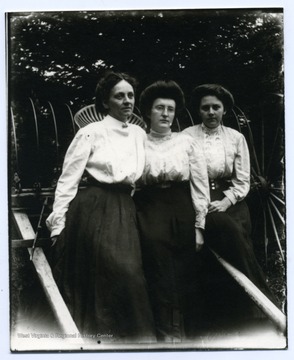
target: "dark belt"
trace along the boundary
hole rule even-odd
[[[227,190],[231,185],[232,184],[230,180],[222,179],[209,179],[210,193],[211,201],[220,200],[224,197],[224,196],[223,192]]]
[[[176,188],[185,187],[189,187],[189,181],[167,181],[169,182],[164,182],[156,183],[149,185],[144,186],[143,188],[158,189],[163,189]]]
[[[209,182],[210,190],[217,190],[219,189],[223,191],[227,190],[232,184],[233,183],[229,180],[221,179],[209,179]]]
[[[106,189],[115,191],[115,190],[128,193],[129,193],[131,196],[135,188],[131,186],[132,185],[121,183],[102,183],[91,177],[90,176],[87,180],[87,185],[90,186],[95,186]]]

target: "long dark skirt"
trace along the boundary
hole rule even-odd
[[[135,201],[137,208],[138,225],[141,237],[143,261],[145,273],[148,284],[155,319],[158,341],[181,341],[191,334],[198,315],[201,315],[201,306],[202,292],[197,284],[198,268],[199,264],[195,250],[195,213],[192,205],[190,191],[188,183],[178,183],[169,188],[147,187],[136,194]]]
[[[91,186],[80,191],[71,203],[67,214],[66,225],[58,240],[55,250],[53,274],[80,332],[87,334],[100,334],[102,340],[121,340],[141,342],[156,340],[152,314],[142,264],[140,243],[136,223],[136,216],[134,203],[129,193],[116,187],[103,187]]]
[[[216,212],[208,214],[206,220],[205,243],[231,264],[243,273],[272,301],[276,304],[276,301],[268,286],[265,276],[257,260],[255,255],[252,241],[250,236],[251,226],[250,214],[247,205],[244,200],[230,207],[226,212]],[[228,319],[231,323],[264,317],[262,313],[244,291],[216,262],[215,258],[207,251],[206,255],[207,259],[205,262],[207,268],[205,272],[206,276],[206,304],[208,311],[207,316],[214,323],[218,318],[222,320]]]

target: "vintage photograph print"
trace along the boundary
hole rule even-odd
[[[283,8],[232,8],[228,9],[206,9],[16,12],[6,13],[7,74],[8,84],[9,249],[10,307],[10,343],[12,352],[53,351],[114,351],[287,349],[287,309],[285,197],[284,46]]]

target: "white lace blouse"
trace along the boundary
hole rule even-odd
[[[100,183],[123,183],[133,186],[142,174],[145,162],[145,157],[144,144],[146,140],[146,132],[137,125],[130,124],[126,127],[119,121],[110,116],[106,116],[102,121],[90,124],[79,130],[69,147],[65,156],[62,173],[58,181],[55,196],[53,207],[53,211],[49,216],[46,221],[47,226],[51,232],[51,236],[59,235],[65,225],[66,214],[69,204],[77,194],[79,184],[82,176],[85,171]]]
[[[248,193],[250,188],[250,155],[245,137],[239,132],[231,128],[220,125],[216,130],[210,130],[202,124],[196,125],[183,130],[183,133],[190,135],[202,148],[205,155],[207,166],[207,171],[210,179],[215,179],[222,178],[231,180],[232,184],[224,193],[233,204],[244,199]]]
[[[145,150],[146,154],[146,162],[143,174],[141,179],[144,184],[149,185],[167,182],[173,182],[190,181],[191,194],[194,209],[196,214],[195,227],[201,228],[205,228],[205,220],[209,199],[209,189],[208,178],[206,168],[206,164],[203,153],[200,147],[192,141],[190,137],[181,133],[174,133],[170,132],[164,136],[151,130],[150,134],[148,134]]]

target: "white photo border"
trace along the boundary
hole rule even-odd
[[[278,1],[260,1],[254,0],[232,1],[228,0],[220,1],[197,1],[181,0],[181,8],[256,8],[265,7],[269,8],[278,7],[284,7],[285,31],[285,70],[286,142],[286,174],[287,192],[287,235],[288,273],[290,278],[288,282],[288,324],[289,328],[288,337],[289,350],[237,351],[213,351],[205,352],[197,351],[156,353],[113,353],[93,354],[89,353],[35,354],[18,354],[26,359],[35,356],[49,357],[54,356],[61,357],[76,356],[80,359],[91,359],[98,356],[114,359],[125,359],[138,358],[143,359],[151,356],[155,359],[163,358],[174,359],[190,359],[194,358],[211,360],[216,359],[245,359],[249,357],[261,359],[287,359],[294,358],[293,317],[293,297],[294,293],[291,275],[294,271],[293,228],[291,224],[293,216],[293,190],[290,185],[293,181],[293,166],[290,155],[293,151],[291,143],[294,137],[293,130],[294,123],[290,105],[294,98],[293,86],[294,82],[293,70],[290,65],[293,64],[294,4],[292,0]],[[7,82],[5,50],[6,43],[5,38],[5,12],[23,11],[64,10],[105,10],[152,9],[178,9],[179,2],[174,0],[164,1],[152,0],[139,2],[130,0],[123,1],[67,0],[42,0],[37,3],[33,0],[7,0],[0,3],[1,15],[0,25],[1,29],[1,39],[0,77],[2,81],[0,93],[1,105],[0,110],[2,119],[0,123],[1,169],[7,173],[7,127],[6,123],[7,113]],[[14,355],[10,353],[9,316],[9,286],[8,263],[8,252],[7,187],[7,177],[1,176],[1,187],[0,236],[1,240],[0,251],[0,319],[0,340],[1,344],[0,351],[2,360]]]

